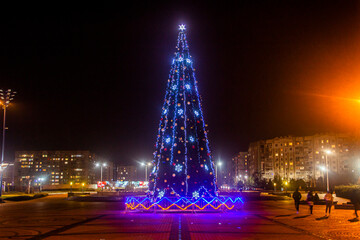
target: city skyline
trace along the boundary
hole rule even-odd
[[[360,55],[358,50],[359,28],[356,2],[349,2],[340,6],[333,3],[327,5],[317,4],[310,6],[294,3],[283,5],[278,9],[273,5],[244,4],[245,8],[232,10],[231,6],[186,7],[173,8],[165,14],[162,10],[170,6],[146,5],[155,12],[141,10],[135,13],[119,14],[120,10],[107,7],[96,9],[97,14],[93,15],[95,8],[80,9],[60,9],[45,13],[35,10],[35,16],[27,22],[30,13],[26,11],[14,13],[14,6],[4,17],[4,38],[0,40],[2,46],[0,76],[3,89],[11,88],[19,93],[8,109],[6,159],[13,162],[15,150],[58,149],[62,150],[89,149],[111,161],[128,164],[137,161],[151,160],[164,91],[175,43],[172,37],[180,23],[187,25],[199,82],[199,90],[206,112],[204,117],[210,128],[209,137],[214,159],[225,159],[228,163],[236,152],[245,151],[251,141],[286,135],[308,135],[324,132],[360,132],[356,122],[360,112],[360,103],[351,100],[359,98],[356,63]]]

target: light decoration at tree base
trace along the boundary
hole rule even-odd
[[[163,197],[160,199],[155,199],[148,197],[128,197],[125,203],[127,211],[128,210],[157,211],[157,210],[162,211],[219,211],[236,210],[240,209],[244,202],[241,197],[222,197],[206,198],[202,197],[196,198],[187,198],[183,197],[179,198],[173,197]]]

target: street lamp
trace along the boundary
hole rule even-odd
[[[96,167],[100,167],[101,175],[101,183],[102,181],[102,171],[103,167],[106,167],[108,165],[105,163],[96,163]]]
[[[287,192],[287,188],[288,182],[286,180],[285,184],[286,194]]]
[[[46,178],[38,178],[39,184],[39,192],[41,192],[41,185],[42,181],[46,180],[44,179]]]
[[[85,183],[82,183],[82,193],[84,193],[84,187]]]
[[[17,92],[14,92],[10,89],[3,91],[1,88],[0,91],[0,95],[1,103],[3,107],[3,124],[2,143],[1,164],[1,166],[4,162],[4,158],[5,140],[6,120],[6,110],[16,93]],[[2,194],[2,185],[3,175],[3,171],[1,171],[0,174],[0,198]]]
[[[72,193],[72,188],[73,182],[70,182],[70,193]]]
[[[326,167],[324,166],[319,166],[319,168],[320,170],[325,172],[326,171]]]
[[[276,193],[276,183],[274,183],[274,190]]]
[[[218,179],[218,166],[221,167],[222,163],[223,162],[219,161],[216,163],[216,179]]]
[[[327,192],[329,192],[329,178],[328,174],[329,170],[328,158],[328,154],[329,155],[333,153],[329,150],[325,150],[324,152],[325,152],[326,165],[327,185]]]
[[[140,162],[141,166],[145,166],[145,182],[146,182],[148,178],[147,174],[147,170],[148,166],[151,166],[151,162],[146,162],[148,163],[144,162],[146,163],[142,162],[141,163]]]

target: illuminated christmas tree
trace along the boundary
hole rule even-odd
[[[151,195],[156,198],[169,197],[186,197],[190,198],[209,197],[213,197],[217,196],[216,182],[213,163],[206,131],[197,84],[192,58],[189,53],[189,47],[186,39],[185,26],[180,24],[175,55],[171,67],[160,121],[153,162],[154,166],[150,175],[150,181],[149,185]]]

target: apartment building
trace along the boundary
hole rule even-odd
[[[327,165],[330,172],[338,174],[346,174],[354,170],[358,161],[359,149],[359,144],[357,139],[345,134],[317,134],[310,136],[302,136],[298,137],[292,136],[277,137],[272,139],[262,140],[250,143],[248,151],[248,165],[249,174],[256,174],[265,179],[273,179],[275,175],[279,175],[282,179],[303,179],[307,181],[324,176],[324,171]]]
[[[14,177],[15,185],[21,187],[32,185],[55,185],[68,184],[71,182],[74,184],[81,184],[79,183],[91,184],[95,183],[95,173],[94,175],[96,156],[88,151],[45,151],[16,151],[15,155],[14,172]]]

